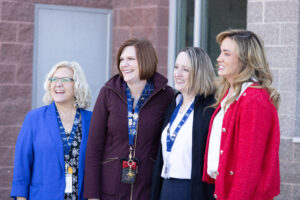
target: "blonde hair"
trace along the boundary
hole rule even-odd
[[[53,99],[51,95],[50,88],[51,83],[49,79],[50,78],[52,78],[57,69],[65,67],[70,69],[73,71],[74,89],[75,98],[74,99],[74,107],[86,109],[85,108],[89,108],[91,100],[90,90],[83,71],[81,67],[78,63],[74,61],[70,62],[66,61],[62,61],[54,65],[50,71],[46,76],[46,78],[44,84],[45,93],[43,99],[43,100],[45,104],[49,104],[53,102]]]
[[[228,99],[225,104],[233,103],[240,93],[242,84],[246,82],[253,80],[259,85],[254,87],[259,88],[265,88],[269,92],[270,98],[277,110],[280,102],[280,95],[271,85],[273,80],[272,76],[266,56],[263,42],[261,38],[256,34],[250,31],[236,29],[232,29],[219,33],[216,38],[218,44],[221,45],[221,44],[225,38],[229,38],[233,41],[236,48],[237,54],[242,65],[240,71],[234,78],[232,85],[235,95]],[[230,83],[223,77],[219,77],[216,81],[217,90],[216,95],[216,102],[213,106],[217,106],[221,101],[227,91],[230,87]]]
[[[179,53],[183,52],[186,53],[189,58],[191,65],[191,71],[190,75],[188,93],[192,93],[198,95],[203,95],[206,97],[209,95],[214,93],[215,91],[214,81],[216,76],[214,70],[212,63],[209,57],[206,52],[202,49],[197,47],[188,47],[179,51]]]

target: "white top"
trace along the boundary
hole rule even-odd
[[[179,131],[172,147],[171,152],[167,152],[166,138],[167,136],[167,130],[169,127],[170,123],[166,126],[162,133],[161,139],[162,145],[162,150],[163,158],[164,162],[162,170],[161,177],[166,178],[190,179],[191,179],[192,152],[192,135],[193,119],[193,115],[194,111],[192,111],[183,125]],[[174,134],[175,129],[194,100],[190,102],[183,113],[178,112],[178,113],[174,121],[170,130],[171,136]],[[175,101],[177,106],[182,97],[179,94]]]
[[[231,104],[227,104],[225,109],[224,105],[228,97],[228,95],[222,100],[221,104],[221,108],[217,114],[216,115],[214,119],[211,131],[211,133],[209,141],[208,158],[207,163],[207,174],[212,178],[216,179],[218,172],[219,160],[220,154],[224,153],[223,152],[220,148],[221,137],[222,131],[223,119],[226,112],[230,105]],[[253,82],[246,82],[242,84],[242,86],[241,91],[239,95],[236,100],[238,100],[238,99],[241,95]]]

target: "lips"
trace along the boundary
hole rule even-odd
[[[219,64],[218,70],[223,70],[224,68],[224,66],[220,65]]]

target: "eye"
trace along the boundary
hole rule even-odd
[[[175,64],[174,69],[178,69],[178,65],[177,67]]]
[[[49,81],[52,82],[56,82],[58,80],[56,79],[58,78],[53,77],[49,78]]]
[[[127,58],[130,60],[136,60],[136,58],[132,57]]]

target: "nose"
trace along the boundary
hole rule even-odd
[[[221,62],[222,58],[220,53],[219,55],[216,60],[218,61],[216,62]]]

